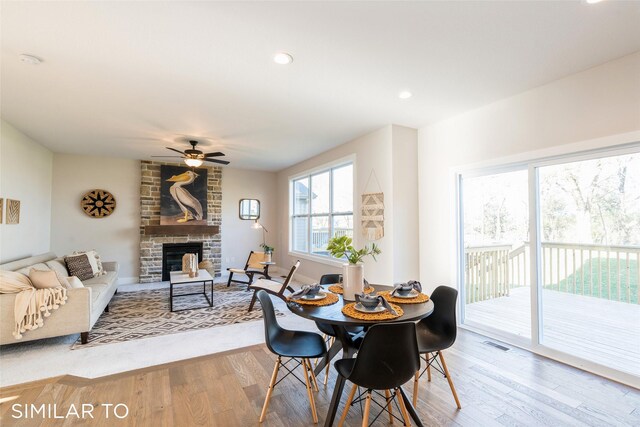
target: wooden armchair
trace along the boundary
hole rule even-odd
[[[266,257],[264,252],[257,252],[251,251],[243,269],[235,268],[227,268],[229,275],[227,286],[228,288],[232,282],[236,283],[247,284],[249,287],[253,282],[255,274],[263,276],[267,279],[271,279],[268,273],[268,265],[259,264],[266,261]],[[243,274],[248,277],[248,281],[233,279],[234,274]]]
[[[248,311],[252,311],[257,297],[257,293],[259,290],[263,290],[269,294],[273,295],[285,301],[286,301],[285,291],[294,292],[294,289],[289,285],[296,271],[300,265],[299,259],[293,266],[287,276],[284,282],[281,283],[273,280],[260,278],[253,284],[249,286],[249,289],[254,291],[254,292]]]

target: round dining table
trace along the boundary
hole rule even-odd
[[[304,318],[329,325],[333,328],[336,339],[324,358],[318,363],[314,371],[317,376],[337,354],[342,350],[342,358],[352,358],[357,351],[354,340],[361,337],[350,333],[347,328],[362,327],[366,328],[375,324],[414,321],[418,321],[429,316],[434,311],[434,303],[430,300],[423,303],[411,304],[407,303],[403,304],[393,303],[401,306],[404,315],[390,320],[361,320],[350,317],[342,313],[342,308],[352,301],[345,301],[341,294],[337,303],[325,306],[317,306],[301,304],[292,299],[286,304],[291,312]],[[341,375],[337,375],[332,397],[325,420],[325,426],[329,427],[333,424],[346,381]],[[400,391],[407,409],[416,426],[423,426],[412,404],[401,387]],[[375,292],[392,290],[392,286],[378,285],[372,285]],[[322,285],[326,288],[332,285]]]

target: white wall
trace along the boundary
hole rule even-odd
[[[140,181],[140,161],[131,159],[83,156],[56,153],[53,158],[53,193],[51,221],[51,250],[60,255],[68,254],[75,250],[87,250],[94,249],[99,252],[103,261],[118,261],[120,265],[120,283],[136,283],[139,273]],[[111,192],[116,199],[116,209],[110,216],[103,218],[91,218],[81,210],[80,201],[84,194],[93,189],[103,189]]]
[[[244,266],[250,250],[262,250],[259,245],[263,243],[263,235],[262,230],[252,228],[253,221],[239,220],[239,200],[244,198],[257,199],[261,202],[261,217],[259,221],[268,231],[266,235],[266,242],[271,246],[275,246],[276,251],[280,250],[276,218],[278,201],[276,189],[276,173],[229,168],[225,166],[223,170],[222,187],[222,274],[226,274],[226,268],[231,267],[239,268]]]
[[[376,242],[383,252],[374,262],[369,256],[365,260],[365,277],[373,283],[392,283],[399,280],[415,279],[418,275],[418,243],[415,237],[417,233],[417,130],[389,125],[378,130],[355,139],[319,155],[279,172],[278,177],[278,195],[279,199],[278,224],[280,231],[279,247],[283,249],[277,252],[277,259],[280,266],[288,268],[299,258],[301,259],[300,275],[317,281],[324,274],[341,272],[341,267],[317,262],[288,253],[289,231],[288,220],[289,198],[289,178],[295,175],[327,164],[348,156],[355,156],[355,200],[354,207],[355,241],[357,247],[370,243],[363,237],[360,223],[361,193],[379,191],[374,178],[366,185],[372,170],[375,171],[385,198],[385,236]]]
[[[0,137],[0,197],[4,198],[5,208],[7,198],[21,201],[19,224],[11,225],[6,224],[6,210],[3,214],[2,223],[0,227],[0,262],[8,262],[16,259],[49,251],[50,243],[52,165],[53,153],[24,134],[2,119]]]
[[[636,53],[483,107],[419,130],[418,157],[419,164],[420,238],[420,279],[431,288],[442,283],[455,285],[455,252],[454,170],[461,165],[508,162],[518,159],[530,159],[593,148],[612,144],[638,141],[638,134],[632,132],[640,130],[640,53]]]

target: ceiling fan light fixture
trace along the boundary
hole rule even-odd
[[[202,165],[204,161],[196,158],[187,158],[183,160],[188,166],[193,167],[198,167]]]

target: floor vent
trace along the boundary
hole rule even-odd
[[[490,341],[484,341],[484,344],[494,347],[503,351],[508,351],[511,349],[509,348],[504,346]]]

